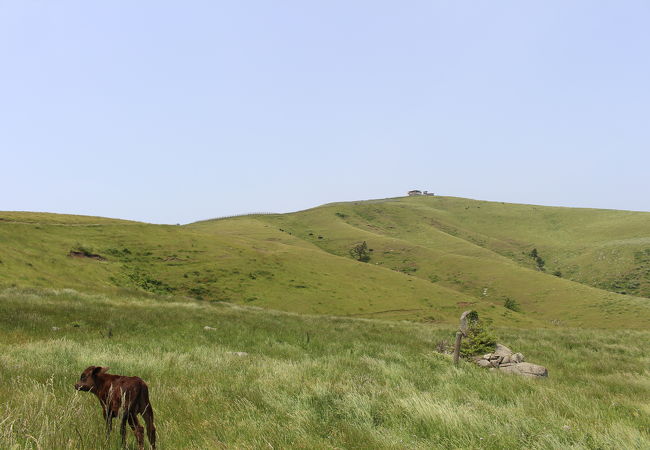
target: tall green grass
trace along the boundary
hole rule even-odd
[[[118,448],[117,435],[106,446],[98,401],[92,395],[74,391],[73,384],[87,365],[110,365],[112,373],[141,376],[149,384],[161,449],[250,448],[650,448],[650,333],[646,331],[614,331],[566,329],[494,330],[502,343],[524,353],[528,360],[548,366],[550,378],[537,380],[486,371],[465,362],[455,369],[447,356],[434,352],[436,342],[453,337],[453,328],[404,322],[298,315],[218,303],[197,302],[180,297],[137,297],[83,294],[70,290],[7,290],[0,297],[0,449]],[[248,352],[244,357],[230,352]],[[130,433],[129,446],[135,445]]]

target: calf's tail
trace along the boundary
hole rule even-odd
[[[141,403],[144,409],[143,410],[142,415],[146,425],[146,429],[148,438],[152,449],[156,449],[156,430],[154,424],[154,414],[149,398],[148,392],[148,388],[145,384],[140,394],[141,396]]]

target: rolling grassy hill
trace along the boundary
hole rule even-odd
[[[157,295],[185,295],[208,301],[225,301],[301,313],[329,314],[452,323],[463,309],[476,309],[486,318],[516,326],[650,327],[650,300],[644,297],[650,274],[644,258],[650,251],[650,213],[559,208],[506,204],[445,197],[414,197],[331,204],[295,213],[279,215],[256,215],[204,221],[184,226],[157,225],[101,218],[35,213],[0,213],[0,286],[70,287],[99,292],[145,291]],[[371,251],[369,263],[356,262],[348,253],[352,245],[366,240]],[[529,253],[534,247],[545,262],[543,272]],[[507,298],[519,305],[519,313],[502,307]],[[624,279],[630,295],[615,294]]]
[[[517,205],[444,197],[411,197],[391,199],[331,204],[296,213],[200,222],[189,227],[218,233],[247,229],[236,224],[253,220],[276,227],[284,233],[301,239],[339,257],[350,258],[349,250],[355,243],[366,241],[372,251],[369,264],[381,267],[471,296],[475,305],[502,305],[507,297],[521,305],[521,311],[536,319],[581,326],[648,326],[650,300],[635,296],[617,294],[597,287],[606,285],[608,271],[627,274],[640,287],[634,293],[644,294],[644,286],[650,282],[650,267],[638,262],[639,256],[650,252],[650,213],[642,213]],[[543,272],[529,255],[534,247],[546,261]],[[600,248],[608,248],[620,257],[609,259],[596,257]],[[563,272],[561,276],[552,275],[558,271]]]
[[[149,383],[161,448],[612,448],[648,448],[650,444],[650,377],[648,276],[646,258],[650,214],[502,204],[443,197],[418,197],[331,204],[291,214],[247,216],[199,222],[179,227],[91,217],[19,212],[0,213],[0,448],[120,448],[117,433],[106,443],[97,400],[72,388],[81,371],[89,365],[111,366],[113,373],[141,376]],[[487,371],[464,361],[455,369],[448,356],[435,352],[438,343],[452,340],[460,311],[475,308],[501,342],[549,369],[550,378],[536,380]],[[349,253],[351,246],[366,241],[371,259],[359,263]],[[506,298],[518,305],[519,312],[503,307]],[[534,248],[544,264],[530,255]]]
[[[456,369],[448,356],[434,352],[438,340],[452,338],[454,327],[406,322],[291,314],[225,303],[212,303],[176,297],[82,294],[71,290],[5,289],[0,295],[0,449],[37,449],[120,448],[118,433],[106,444],[99,404],[92,395],[72,389],[82,370],[89,365],[109,366],[113,374],[138,375],[147,381],[156,418],[160,448],[199,449],[224,448],[481,448],[485,449],[648,448],[650,443],[649,331],[562,329],[522,330],[495,328],[499,340],[549,368],[550,378],[537,380],[484,370],[464,361]],[[128,434],[129,448],[135,448],[133,434]]]

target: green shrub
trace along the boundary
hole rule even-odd
[[[515,300],[508,297],[507,296],[504,300],[504,307],[513,311],[519,312],[520,310],[520,305]]]
[[[191,295],[192,296],[199,299],[203,299],[209,292],[207,289],[201,286],[194,286],[190,288],[189,287],[188,291]]]
[[[132,284],[146,291],[158,294],[167,294],[172,292],[176,289],[160,280],[154,278],[149,274],[137,267],[135,267],[126,272],[125,274]]]
[[[467,317],[468,326],[467,335],[462,341],[460,353],[464,358],[487,353],[494,351],[496,344],[496,338],[487,330],[483,326],[476,311],[472,311]]]
[[[94,251],[91,247],[77,243],[71,250],[72,253],[76,253],[81,254],[84,256],[89,257],[96,256]]]
[[[350,255],[355,259],[361,262],[369,262],[370,258],[368,247],[366,241],[362,241],[364,242],[354,245],[350,250]]]
[[[530,257],[535,261],[537,268],[541,271],[545,271],[545,263],[544,259],[540,256],[537,249],[533,248],[529,254]]]

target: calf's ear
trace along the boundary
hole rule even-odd
[[[94,374],[92,375],[97,375],[105,373],[109,370],[109,367],[95,367],[92,372]]]

